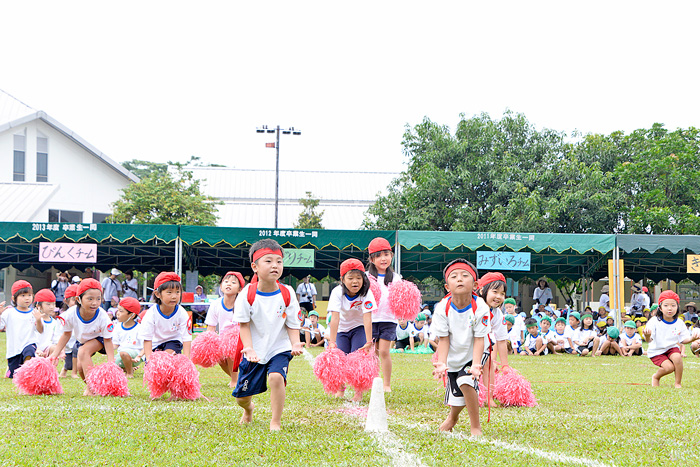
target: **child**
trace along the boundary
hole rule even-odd
[[[518,351],[522,343],[521,338],[521,333],[516,329],[515,324],[515,316],[507,314],[504,319],[506,324],[506,328],[508,333],[508,339],[507,343],[508,354],[513,354]]]
[[[113,296],[110,302],[110,306],[107,310],[108,315],[112,320],[116,319],[116,316],[118,311],[119,297],[115,296]]]
[[[427,336],[426,315],[422,312],[417,315],[413,324],[414,332],[412,337],[413,343],[412,341],[411,349],[413,350],[415,345],[421,346],[423,345],[427,345],[427,341],[426,336]]]
[[[7,377],[13,378],[15,372],[23,363],[36,356],[37,342],[37,333],[41,334],[44,330],[41,312],[31,308],[34,296],[31,284],[24,280],[14,282],[11,288],[12,300],[12,307],[6,307],[4,302],[0,303],[0,329],[5,328],[6,334],[6,356],[8,363],[8,372]]]
[[[412,324],[405,319],[398,319],[398,323],[396,329],[396,338],[395,345],[395,349],[403,352],[407,346],[413,351],[412,341],[413,341],[412,337],[414,330]]]
[[[307,348],[312,347],[324,346],[325,342],[325,333],[326,329],[318,323],[319,319],[319,314],[315,310],[309,311],[309,324],[308,331],[306,331],[306,344],[305,342]]]
[[[618,328],[614,327],[611,327],[606,329],[606,335],[603,336],[600,341],[600,348],[596,352],[596,356],[605,355],[621,355],[622,351],[619,342],[620,333]]]
[[[71,371],[71,378],[75,379],[79,378],[77,371],[77,359],[78,349],[76,345],[76,340],[72,334],[71,337],[65,347],[64,360],[64,367],[59,376],[61,378],[66,377],[69,370]],[[66,290],[64,296],[64,300],[62,308],[62,314],[68,309],[76,304],[78,288],[79,287],[77,283],[70,285]],[[61,328],[59,328],[59,339],[60,339],[62,327],[65,322],[62,315],[57,318],[61,323]]]
[[[449,295],[435,305],[432,328],[440,338],[438,343],[437,360],[434,364],[433,374],[435,378],[444,378],[447,374],[445,404],[451,407],[447,419],[438,427],[442,431],[451,431],[458,421],[460,413],[466,405],[470,423],[470,431],[472,436],[482,435],[479,417],[478,381],[482,371],[481,359],[483,355],[485,338],[490,333],[489,308],[481,297],[472,295],[478,279],[478,273],[475,267],[466,260],[460,258],[452,261],[444,268],[445,287]]]
[[[240,272],[230,271],[225,273],[220,282],[220,290],[223,296],[212,303],[207,311],[205,322],[208,331],[216,332],[218,327],[219,335],[227,328],[236,324],[233,320],[233,314],[235,302],[239,293],[245,285],[245,280]],[[230,378],[229,387],[234,389],[238,378],[238,370],[234,371],[234,362],[232,358],[227,358],[219,364],[221,368]]]
[[[370,288],[369,279],[366,275],[364,267],[358,259],[348,259],[343,262],[340,267],[341,285],[334,288],[330,296],[328,304],[328,310],[333,316],[330,327],[329,348],[337,347],[346,354],[361,349],[369,353],[372,348],[372,312],[376,310],[376,303]],[[362,397],[362,392],[355,394],[354,401],[359,401]],[[345,391],[341,390],[335,395],[341,398]]]
[[[106,354],[108,362],[114,362],[114,351],[112,341],[113,325],[105,310],[100,306],[102,302],[102,287],[97,280],[89,278],[81,281],[78,290],[77,304],[66,311],[62,316],[64,321],[63,332],[51,356],[52,360],[57,358],[73,335],[78,343],[77,364],[79,376],[84,380],[93,366],[92,357],[97,352]],[[83,395],[89,396],[93,394],[87,386]]]
[[[42,314],[43,325],[44,329],[37,339],[37,348],[36,355],[40,357],[45,357],[51,354],[60,336],[59,321],[54,318],[56,311],[56,298],[53,292],[49,289],[42,289],[37,292],[34,298],[35,302],[34,308]]]
[[[303,347],[299,340],[299,332],[301,317],[300,308],[294,289],[278,282],[283,272],[283,250],[277,242],[271,239],[262,239],[252,245],[249,252],[251,266],[256,276],[239,294],[234,305],[234,321],[240,323],[240,340],[243,346],[238,378],[233,394],[237,402],[245,411],[239,423],[244,424],[252,422],[254,407],[251,396],[266,392],[268,378],[271,389],[270,403],[271,407],[271,419],[269,427],[271,431],[281,430],[281,418],[284,404],[287,372],[292,357],[303,353]],[[333,317],[332,324],[337,320]]]
[[[573,311],[568,314],[569,323],[566,329],[570,334],[572,338],[577,330],[580,326],[580,320],[581,318],[579,312]]]
[[[117,308],[117,321],[119,322],[114,332],[113,345],[117,347],[117,354],[115,361],[118,366],[125,370],[127,378],[133,378],[134,369],[139,365],[143,358],[144,352],[143,340],[140,335],[140,325],[135,321],[141,311],[141,305],[134,297],[126,297],[121,299]]]
[[[189,357],[192,337],[191,332],[191,320],[184,308],[180,306],[182,288],[179,276],[173,272],[160,272],[154,282],[154,294],[155,304],[151,306],[142,320],[140,330],[143,341],[145,358],[147,362],[153,351],[164,351],[174,354],[183,354]]]
[[[629,320],[625,322],[624,327],[625,332],[620,335],[620,346],[622,356],[642,355],[643,353],[641,336],[636,331],[636,327],[634,321]]]
[[[546,355],[548,351],[546,343],[540,334],[537,322],[534,318],[530,318],[524,321],[528,332],[528,333],[519,355],[539,356],[542,355]]]
[[[551,330],[552,320],[550,317],[544,317],[540,320],[541,334],[544,343],[547,347],[548,353],[554,353],[554,348],[556,344],[557,338],[555,332]]]
[[[572,333],[568,329],[566,323],[566,319],[562,317],[557,319],[555,323],[555,328],[554,339],[555,344],[553,349],[555,354],[566,353],[573,353]]]
[[[575,333],[572,340],[574,344],[576,352],[581,356],[586,356],[590,354],[594,357],[599,345],[600,341],[597,336],[597,332],[593,324],[593,317],[591,313],[584,313],[581,317],[581,324],[579,328]]]
[[[683,363],[680,353],[679,345],[690,343],[700,339],[700,329],[694,329],[692,334],[687,330],[682,322],[678,319],[680,298],[675,292],[667,290],[659,294],[657,316],[647,323],[644,332],[649,342],[647,353],[652,362],[660,368],[652,377],[652,387],[660,386],[660,379],[664,376],[675,372],[675,388],[681,388],[683,369]]]
[[[504,302],[504,306],[506,314],[514,316],[514,322],[513,324],[515,328],[514,332],[519,334],[517,341],[521,343],[524,342],[525,335],[525,331],[524,318],[518,314],[516,314],[516,302],[514,298],[507,298]],[[516,348],[519,348],[520,343]]]
[[[388,300],[388,285],[401,280],[401,276],[393,271],[391,265],[393,258],[393,252],[389,243],[385,238],[377,237],[372,240],[368,246],[369,258],[367,273],[376,278],[381,291],[381,296],[376,312],[372,314],[372,336],[381,361],[381,365],[384,389],[385,392],[391,392],[391,380],[392,366],[390,350],[392,341],[396,341],[396,327],[397,321],[391,312]]]

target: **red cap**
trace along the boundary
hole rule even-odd
[[[123,297],[119,303],[119,305],[123,307],[128,311],[135,314],[139,314],[141,310],[141,304],[135,298],[131,297]]]
[[[372,240],[369,244],[368,249],[370,254],[378,252],[387,250],[391,251],[392,249],[390,243],[386,239],[381,237],[377,237]]]
[[[88,290],[91,289],[96,289],[102,292],[102,287],[98,281],[92,278],[87,278],[82,280],[78,286],[77,295],[80,296]]]
[[[242,289],[245,285],[245,281],[241,273],[233,271],[227,271],[222,278],[222,282],[225,277],[232,275],[236,277],[239,283],[240,288]]]
[[[478,282],[478,287],[481,288],[492,282],[498,281],[507,282],[503,274],[498,272],[488,272],[481,277]]]
[[[19,280],[15,282],[14,282],[11,288],[11,295],[14,296],[17,291],[24,288],[28,288],[32,289],[32,285],[27,281],[23,280]]]
[[[642,286],[642,291],[646,293],[648,293],[648,289],[645,285],[643,288]]]
[[[180,282],[181,280],[180,276],[173,272],[161,272],[156,278],[154,284],[154,290],[156,290],[163,284],[167,282],[172,281]]]
[[[340,274],[342,278],[347,272],[353,270],[358,270],[365,273],[365,269],[361,261],[357,259],[351,258],[342,262],[340,266]]]
[[[52,302],[56,303],[56,298],[53,292],[49,289],[41,289],[36,293],[34,298],[35,302],[47,302],[51,303]]]
[[[659,296],[658,300],[658,304],[661,305],[661,304],[664,300],[671,299],[676,300],[674,301],[679,302],[680,300],[679,296],[674,292],[670,290],[667,290],[662,292]]]
[[[73,284],[69,286],[68,287],[64,293],[64,297],[67,299],[72,297],[76,297],[78,294],[78,288],[79,288],[78,284]]]

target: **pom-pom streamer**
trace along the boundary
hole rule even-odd
[[[193,364],[208,368],[214,366],[220,362],[223,358],[222,343],[221,337],[215,331],[207,331],[202,333],[193,340],[191,346],[191,359]]]
[[[347,355],[346,366],[346,381],[354,388],[356,392],[364,392],[372,389],[373,380],[379,375],[379,361],[377,356],[373,353],[369,354],[361,349],[359,349]]]
[[[60,384],[55,366],[51,362],[49,358],[39,357],[31,359],[14,372],[13,382],[20,394],[31,395],[44,395],[63,394],[63,390]]]
[[[119,366],[112,362],[109,362],[93,367],[86,376],[86,382],[90,391],[94,394],[102,396],[108,396],[125,397],[130,395],[126,376],[124,372]]]
[[[388,297],[390,310],[397,319],[404,319],[409,321],[413,321],[421,310],[421,293],[417,286],[411,282],[406,280],[401,281],[392,283],[389,287]]]
[[[313,369],[314,374],[322,384],[325,392],[329,394],[334,394],[344,389],[345,385],[346,371],[346,355],[337,348],[323,352],[315,359]]]

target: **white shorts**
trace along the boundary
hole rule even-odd
[[[458,372],[447,372],[447,381],[445,395],[445,405],[451,406],[462,407],[466,406],[466,402],[460,386],[465,385],[472,387],[478,392],[478,379],[475,379],[469,371],[471,367],[471,360]]]

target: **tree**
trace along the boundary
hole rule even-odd
[[[108,218],[108,222],[118,223],[167,224],[200,225],[212,226],[216,225],[216,204],[222,204],[214,198],[201,193],[199,180],[195,180],[190,172],[184,171],[178,166],[174,175],[170,171],[163,174],[156,172],[136,183],[130,185],[122,190],[122,197],[112,204],[113,214]]]
[[[323,229],[321,222],[322,221],[322,217],[325,211],[316,212],[316,208],[318,207],[320,202],[319,199],[313,198],[312,193],[307,191],[306,194],[306,198],[300,199],[299,202],[303,207],[303,211],[299,215],[297,222],[293,227],[300,229]]]
[[[168,170],[168,166],[184,167],[188,166],[201,167],[223,167],[223,165],[207,163],[202,162],[200,157],[196,156],[191,156],[189,160],[183,163],[170,161],[166,163],[160,163],[135,159],[123,162],[121,165],[128,170],[141,179],[148,178],[151,174],[156,173],[162,175],[166,174]]]

